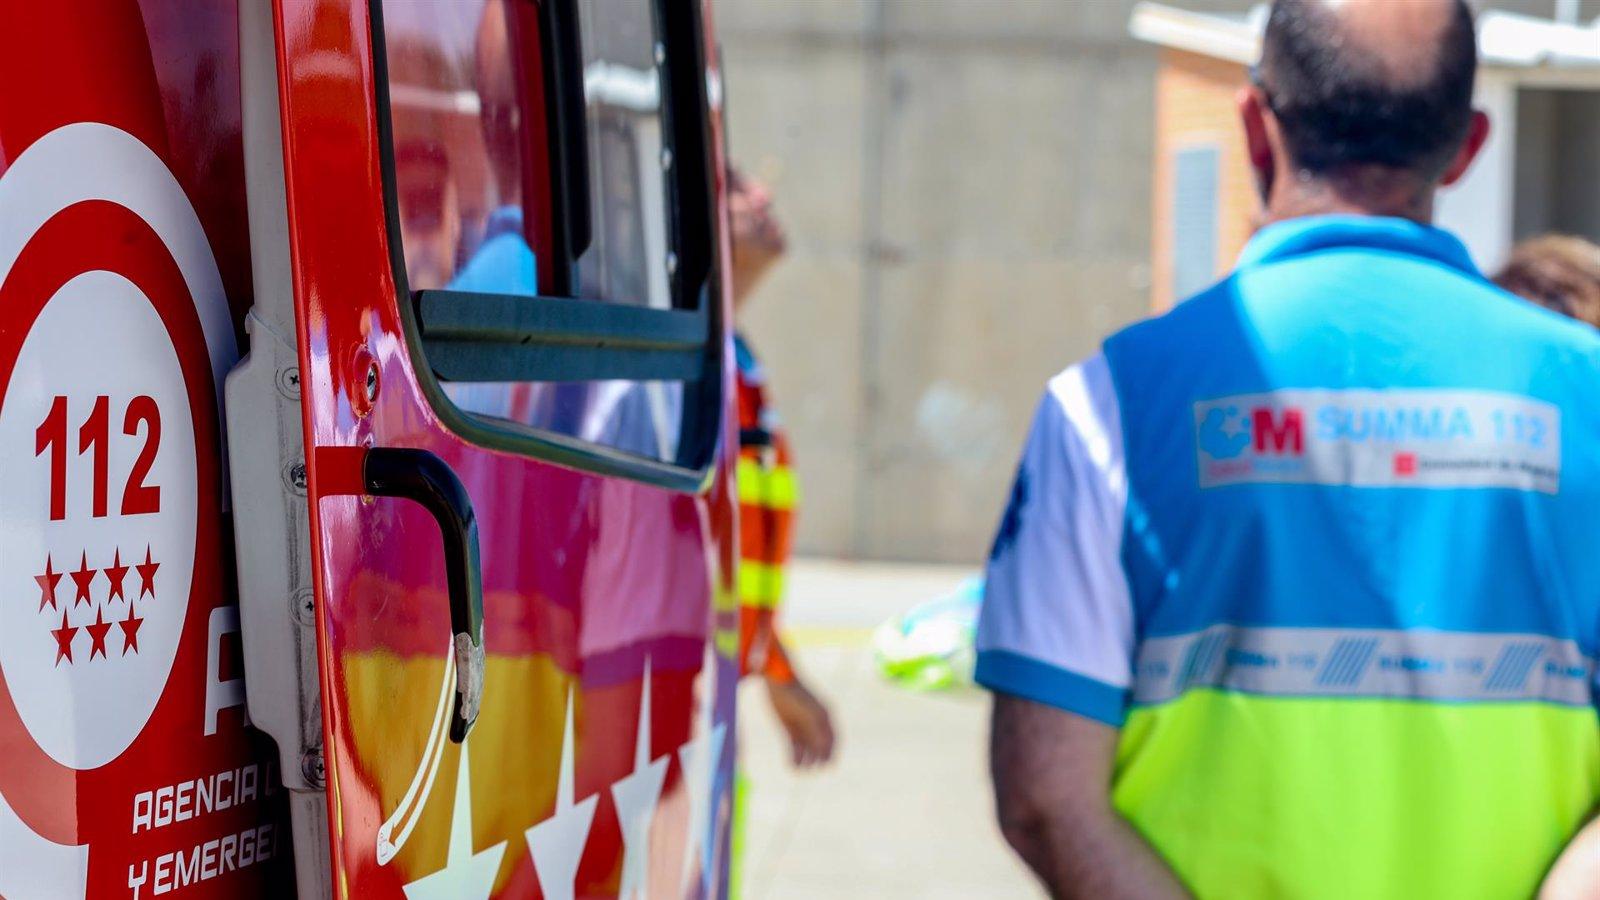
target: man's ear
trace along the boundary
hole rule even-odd
[[[1491,126],[1487,114],[1480,110],[1474,110],[1467,135],[1462,145],[1440,179],[1440,185],[1447,186],[1454,184],[1463,177],[1487,141]]]
[[[1268,118],[1271,114],[1267,101],[1261,90],[1251,84],[1239,89],[1236,98],[1236,104],[1244,134],[1248,160],[1255,177],[1259,192],[1263,203],[1268,203],[1276,162]]]

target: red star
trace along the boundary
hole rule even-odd
[[[90,591],[91,584],[98,570],[87,567],[86,552],[81,558],[80,569],[70,573],[76,587],[76,596],[74,602],[74,606],[84,602],[92,602]]]
[[[103,569],[110,586],[108,593],[108,601],[113,597],[121,599],[125,599],[123,591],[123,580],[130,567],[120,564],[120,549],[117,549],[114,554],[113,566]]]
[[[160,564],[152,562],[151,552],[148,544],[145,563],[134,566],[141,580],[140,598],[148,595],[153,597],[155,593],[154,582],[154,576]]]
[[[130,602],[127,618],[117,623],[123,632],[124,638],[124,648],[122,654],[125,657],[130,650],[135,653],[139,653],[137,634],[143,619],[135,617],[133,608]]]
[[[92,660],[97,653],[103,657],[107,656],[105,641],[107,634],[114,623],[104,622],[101,608],[97,608],[96,620],[94,624],[83,626],[91,638],[91,644],[90,659]]]
[[[41,594],[39,610],[43,609],[47,603],[52,609],[56,608],[55,590],[64,573],[54,573],[53,568],[53,561],[47,553],[47,565],[44,574],[34,577],[41,589]]]
[[[50,630],[58,645],[55,662],[58,667],[60,662],[64,657],[70,665],[73,661],[71,644],[78,627],[68,627],[66,610],[63,615],[61,628]]]

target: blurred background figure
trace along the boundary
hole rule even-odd
[[[438,143],[415,139],[395,148],[395,165],[401,237],[405,248],[407,279],[410,284],[432,286],[447,284],[454,275],[461,228],[460,211],[455,198],[455,187],[449,172],[449,160]]]
[[[829,711],[798,675],[776,629],[776,614],[784,592],[785,573],[793,545],[793,524],[799,496],[788,441],[768,396],[765,374],[743,335],[736,335],[740,453],[737,468],[741,523],[739,591],[741,615],[741,670],[763,677],[773,711],[789,739],[793,765],[803,768],[827,762],[833,755],[835,736]],[[773,213],[771,197],[766,187],[735,168],[729,172],[728,194],[733,262],[733,287],[736,315],[743,310],[763,276],[782,256],[786,247],[784,231]]]
[[[1600,245],[1576,236],[1547,235],[1522,242],[1513,248],[1509,261],[1492,279],[1501,287],[1535,303],[1600,328]]]
[[[521,132],[516,83],[516,68],[512,62],[505,3],[486,2],[475,38],[470,70],[480,110],[481,145],[471,148],[482,154],[476,161],[490,170],[492,191],[482,219],[473,230],[474,243],[460,271],[447,287],[462,291],[486,291],[530,295],[538,294],[537,257],[529,243],[523,203]]]
[[[460,267],[443,284],[411,283],[413,289],[442,287],[463,292],[503,293],[532,296],[539,294],[537,254],[530,245],[523,204],[521,135],[516,74],[510,43],[506,4],[500,0],[485,0],[469,57],[457,58],[456,82],[471,88],[478,103],[477,131],[454,135],[450,150],[486,178],[471,219],[466,221],[457,255]],[[537,427],[551,427],[556,391],[544,384],[457,383],[444,384],[445,393],[460,409],[493,417],[519,419]],[[571,434],[577,427],[569,423],[563,430]],[[580,386],[570,390],[581,392],[587,388]]]

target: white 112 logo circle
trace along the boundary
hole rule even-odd
[[[130,280],[109,271],[90,271],[68,280],[45,304],[22,345],[0,409],[0,446],[32,452],[35,477],[10,479],[0,487],[0,558],[22,603],[0,607],[0,662],[20,717],[41,749],[61,764],[78,769],[104,765],[129,746],[156,707],[171,668],[188,606],[193,566],[198,493],[194,435],[187,388],[172,337],[150,300]]]

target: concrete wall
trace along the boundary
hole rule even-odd
[[[800,551],[851,557],[979,562],[986,552],[1029,418],[1046,379],[1150,307],[1150,208],[1157,51],[1126,36],[1133,0],[718,0],[717,13],[726,66],[732,156],[773,185],[793,249],[753,302],[746,329],[770,370],[774,393],[794,439],[804,494],[799,530]],[[1187,8],[1243,11],[1250,0],[1180,0]],[[1548,16],[1549,0],[1496,4]],[[1585,16],[1600,12],[1597,0],[1586,0]]]

